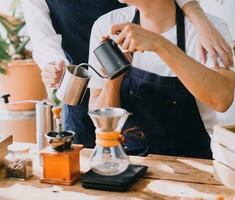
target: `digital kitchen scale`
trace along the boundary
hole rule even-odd
[[[148,168],[147,166],[137,165],[129,165],[128,169],[124,172],[118,175],[112,176],[103,176],[96,173],[91,170],[88,171],[88,172],[81,176],[81,183],[84,188],[91,189],[101,190],[112,191],[125,192],[142,177],[146,173]]]

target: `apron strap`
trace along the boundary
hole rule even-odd
[[[182,51],[186,52],[186,48],[185,31],[185,21],[184,14],[182,10],[178,5],[176,2],[176,18],[177,34],[177,45]],[[136,9],[134,19],[133,17],[132,23],[140,25],[140,13],[138,9]]]
[[[176,16],[177,32],[177,45],[182,51],[186,52],[186,48],[185,31],[185,21],[184,14],[182,10],[178,5],[177,3],[176,6]]]
[[[140,13],[138,9],[135,10],[135,15],[132,21],[133,25],[134,24],[140,25]]]

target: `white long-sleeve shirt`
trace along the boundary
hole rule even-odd
[[[28,31],[31,41],[33,49],[33,57],[35,61],[41,68],[45,67],[48,63],[55,62],[59,60],[63,60],[68,63],[63,51],[62,46],[62,39],[61,35],[57,34],[53,27],[52,22],[50,16],[50,11],[48,6],[45,0],[22,0],[22,5],[24,12],[25,17]],[[187,3],[195,0],[176,0],[180,7],[182,7]]]

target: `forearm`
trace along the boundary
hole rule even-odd
[[[169,41],[159,35],[160,39],[156,45],[156,53],[161,57],[177,76],[186,87],[195,97],[215,110],[223,112],[225,110],[230,106],[233,97],[234,87],[234,82],[231,82],[226,76],[229,71],[223,70],[226,72],[219,73],[216,71],[210,69],[194,60]]]
[[[68,63],[65,57],[63,50],[61,46],[62,41],[62,37],[56,33],[53,27],[50,17],[49,8],[44,0],[22,0],[22,5],[24,12],[24,14],[28,31],[31,41],[33,48],[33,55],[34,59],[41,68],[45,67],[48,63],[52,62],[56,62],[59,60],[63,60]]]
[[[198,49],[200,54],[201,62],[205,63],[207,59],[208,54],[212,60],[214,66],[219,67],[219,59],[226,68],[230,68],[234,65],[233,58],[233,53],[227,37],[229,35],[224,35],[223,33],[223,29],[219,29],[214,27],[213,23],[209,20],[207,16],[204,12],[197,1],[193,1],[185,4],[183,7],[184,12],[193,24],[198,33],[198,40],[199,44]]]
[[[187,3],[182,8],[185,14],[190,20],[194,25],[197,30],[197,31],[201,31],[205,28],[208,27],[208,29],[214,26],[212,24],[211,22],[206,15],[203,10],[200,6],[198,2],[196,1],[192,1]]]
[[[120,107],[121,103],[120,102],[120,87],[114,84],[110,83],[105,83],[104,88],[98,92],[98,95],[94,95],[94,90],[91,90],[91,97],[89,105],[90,110],[106,107]],[[96,91],[97,93],[97,90]]]
[[[50,38],[46,38],[42,41],[42,45],[39,47],[37,47],[33,48],[33,58],[42,70],[43,68],[51,63],[56,63],[62,60],[67,64],[68,66],[69,62],[63,52],[62,48],[57,46],[57,45],[58,44],[54,45],[50,42],[51,39],[54,44],[54,39]],[[56,40],[55,41],[56,43]]]
[[[194,2],[198,2],[201,0],[176,0],[177,4],[182,8],[184,9],[184,7],[190,5],[189,3]]]

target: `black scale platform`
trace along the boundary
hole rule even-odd
[[[89,189],[93,189],[111,191],[125,192],[126,191],[142,177],[146,172],[148,168],[147,166],[135,165],[130,165],[126,171],[121,174],[114,176],[104,176],[97,174],[91,170],[89,171],[81,177],[81,182],[83,187]]]

